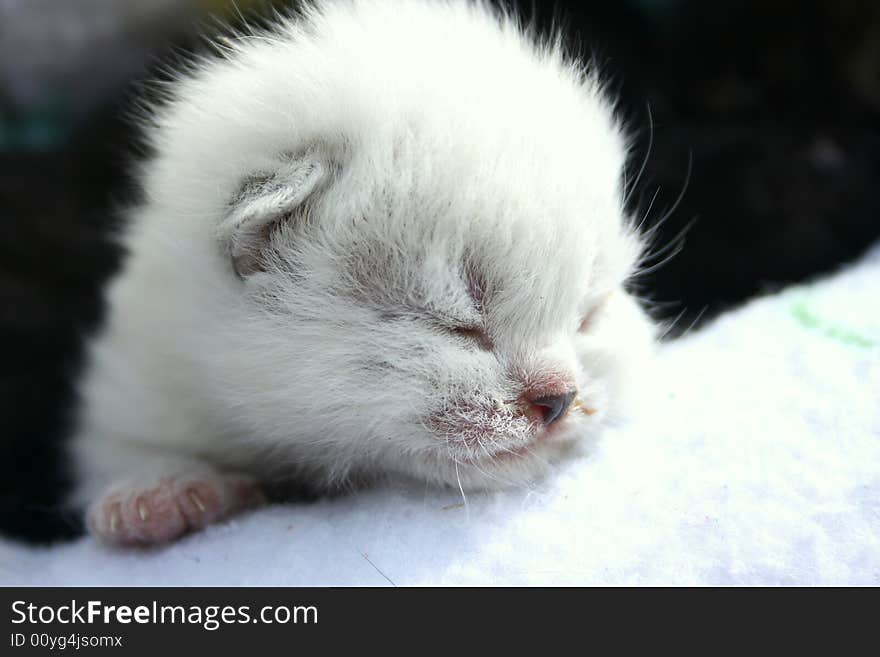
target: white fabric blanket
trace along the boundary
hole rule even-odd
[[[633,423],[606,433],[596,444],[537,487],[487,495],[468,494],[466,507],[459,493],[388,487],[310,504],[275,506],[236,519],[159,550],[122,552],[102,547],[89,538],[50,548],[33,549],[0,539],[0,585],[170,585],[667,584],[880,584],[880,248],[875,248],[858,264],[826,280],[760,299],[659,350],[664,378]]]

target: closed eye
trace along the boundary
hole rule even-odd
[[[598,307],[591,310],[582,318],[578,328],[578,332],[583,333],[588,332],[592,327],[594,323],[595,318],[598,313]]]
[[[598,303],[593,306],[586,314],[582,316],[578,329],[578,332],[585,333],[591,330],[594,326],[603,309],[604,309],[608,300],[607,296]]]
[[[462,340],[477,346],[482,349],[490,351],[493,347],[493,341],[483,328],[476,326],[443,326],[444,330],[448,333]]]

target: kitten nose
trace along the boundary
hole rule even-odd
[[[548,426],[563,417],[577,394],[576,390],[572,390],[564,394],[558,395],[548,395],[535,398],[529,401],[534,406],[541,407],[544,414],[544,423]]]

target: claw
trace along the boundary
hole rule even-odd
[[[187,493],[189,498],[198,509],[203,513],[206,509],[206,508],[203,502],[196,492],[190,489]]]
[[[120,511],[118,505],[114,505],[111,511],[109,523],[111,533],[116,533],[119,527],[120,521]]]

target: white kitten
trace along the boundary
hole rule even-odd
[[[90,363],[80,389],[83,404],[71,450],[78,483],[72,504],[86,508],[90,530],[111,543],[130,544],[163,542],[262,500],[261,484],[289,480],[324,489],[389,473],[457,487],[481,488],[526,482],[612,415],[650,350],[653,327],[623,286],[641,252],[641,241],[624,219],[622,178],[626,141],[595,76],[565,59],[557,43],[541,44],[483,3],[357,0],[319,4],[268,34],[231,40],[226,59],[201,65],[176,83],[170,103],[156,111],[147,133],[157,153],[141,170],[146,201],[133,211],[124,241],[129,253],[124,272],[109,289],[109,323],[91,346]]]

